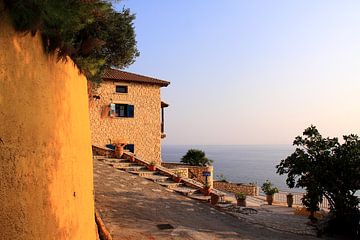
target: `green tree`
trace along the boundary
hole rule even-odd
[[[359,198],[355,195],[356,191],[360,189],[360,141],[357,135],[349,135],[343,137],[344,143],[340,144],[337,138],[323,138],[314,125],[303,131],[303,136],[299,136],[295,138],[293,145],[297,146],[296,151],[282,161],[276,167],[279,174],[287,174],[286,184],[291,188],[296,187],[304,188],[306,192],[302,201],[303,203],[312,214],[319,209],[318,206],[325,197],[330,205],[330,210],[337,222],[341,221],[348,224],[355,224],[354,216],[358,216],[359,212],[358,208]]]
[[[6,9],[9,13],[12,22],[16,30],[21,32],[34,34],[39,31],[43,40],[44,49],[51,54],[56,54],[59,59],[66,61],[67,56],[71,58],[88,79],[99,83],[105,69],[112,67],[119,68],[123,68],[130,65],[139,54],[136,47],[135,33],[133,25],[134,15],[130,13],[129,9],[124,9],[120,12],[116,12],[109,1],[99,0],[4,0]]]
[[[181,162],[187,164],[194,166],[206,166],[211,165],[213,161],[207,158],[204,151],[199,150],[195,149],[191,149],[182,157]]]

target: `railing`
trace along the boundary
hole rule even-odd
[[[274,202],[283,203],[287,203],[287,196],[288,192],[280,192],[275,194],[274,195]],[[304,195],[303,193],[291,193],[293,196],[293,204],[296,205],[303,205],[302,203],[302,199]],[[328,200],[325,197],[322,202],[319,204],[319,208],[328,210],[330,207]]]

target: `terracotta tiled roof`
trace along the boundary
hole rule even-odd
[[[141,75],[120,70],[112,69],[108,69],[105,73],[102,80],[119,81],[132,82],[145,83],[159,85],[162,87],[167,86],[171,83],[170,82],[154,78]]]
[[[169,104],[165,102],[161,101],[161,108],[164,108],[169,107]]]

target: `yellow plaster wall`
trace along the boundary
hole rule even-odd
[[[94,202],[93,197],[93,176],[87,91],[86,78],[80,74],[70,59],[67,63],[56,61],[56,58],[44,54],[39,36],[34,37],[21,35],[14,32],[3,11],[0,20],[0,228],[1,234],[0,239],[77,239],[95,240]]]
[[[90,116],[92,143],[97,146],[103,147],[111,141],[113,142],[119,138],[135,145],[135,152],[136,156],[147,161],[161,162],[161,128],[160,113],[161,107],[160,86],[148,84],[130,83],[123,83],[108,81],[103,81],[100,87],[96,89],[96,94],[100,96],[100,99],[92,101],[90,105]],[[111,103],[111,99],[113,103],[121,103],[134,105],[134,118],[114,118],[107,116],[101,117],[102,110]],[[116,85],[124,85],[128,86],[128,94],[115,93]]]

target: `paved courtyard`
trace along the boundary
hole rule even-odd
[[[117,170],[98,160],[94,160],[95,204],[104,222],[114,239],[142,240],[157,239],[260,239],[295,239],[314,240],[319,238],[304,234],[293,234],[294,230],[308,228],[300,225],[307,221],[286,212],[280,217],[275,214],[282,214],[280,209],[274,210],[263,208],[255,215],[246,215],[238,213],[233,215],[216,209],[208,204],[199,202],[173,192],[141,177]]]

